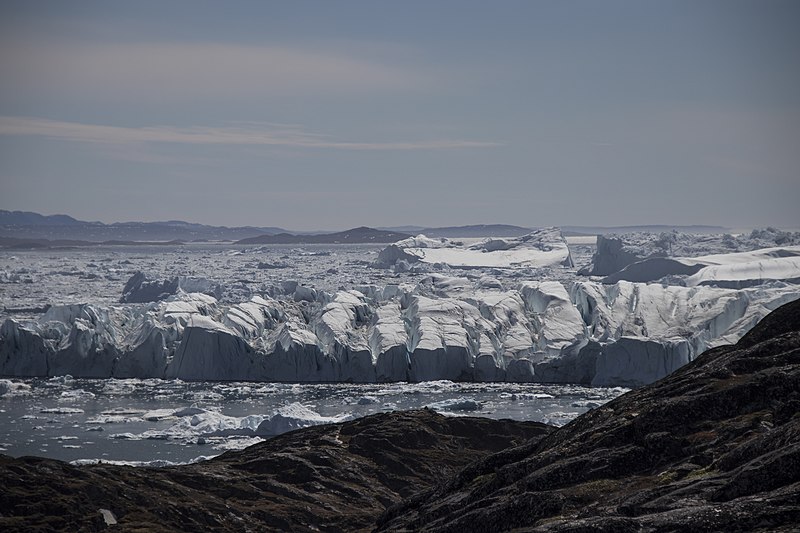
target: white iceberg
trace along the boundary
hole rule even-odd
[[[619,271],[604,278],[603,283],[615,283],[619,281],[645,282],[656,281],[669,276],[687,276],[681,283],[687,286],[707,285],[730,288],[742,288],[755,286],[774,281],[793,283],[800,283],[800,246],[788,246],[768,248],[744,252],[707,255],[688,258],[651,258],[633,263]]]
[[[430,239],[422,235],[406,239],[390,245],[379,253],[377,265],[387,267],[402,261],[410,263],[444,264],[454,268],[534,268],[564,266],[572,268],[573,262],[566,242],[558,228],[545,228],[521,237],[495,238],[485,239],[473,244],[466,244],[460,241],[453,241],[446,239]]]

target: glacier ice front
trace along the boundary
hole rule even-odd
[[[384,382],[441,380],[581,383],[599,385],[637,386],[660,378],[712,346],[735,341],[775,307],[800,296],[796,285],[774,283],[741,289],[714,287],[700,282],[690,287],[620,281],[612,285],[598,282],[522,281],[508,288],[485,275],[468,278],[431,275],[415,283],[329,292],[291,283],[279,298],[257,296],[237,304],[222,303],[211,295],[181,291],[156,302],[102,306],[86,304],[53,307],[34,321],[6,320],[0,327],[0,375],[37,377],[69,374],[76,377],[161,378],[188,380],[303,382]]]

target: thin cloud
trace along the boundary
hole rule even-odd
[[[49,139],[90,143],[123,144],[170,143],[209,145],[268,146],[313,149],[366,150],[428,150],[493,147],[502,144],[497,142],[475,141],[456,139],[442,139],[390,142],[358,142],[337,140],[329,136],[305,131],[295,126],[264,124],[250,124],[219,127],[186,127],[182,128],[167,126],[135,127],[112,126],[59,121],[33,117],[0,117],[0,135],[17,136],[41,136]]]
[[[403,92],[429,89],[440,84],[440,76],[429,69],[395,64],[390,56],[378,60],[339,50],[318,50],[269,45],[251,46],[216,43],[177,43],[79,44],[65,43],[58,46],[46,46],[19,38],[0,49],[0,87],[18,92],[44,89],[57,91],[61,94],[90,94],[96,97],[161,101],[176,99],[209,100],[295,95],[299,93],[360,95],[376,92]]]

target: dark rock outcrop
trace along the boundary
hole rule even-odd
[[[632,392],[586,414],[542,440],[484,458],[461,472],[446,484],[417,495],[384,514],[380,529],[387,531],[588,531],[794,531],[800,523],[800,300],[777,309],[735,345],[711,350],[657,383]]]
[[[97,531],[107,525],[99,509],[109,510],[118,522],[114,530],[137,531],[350,531],[371,530],[381,511],[418,491],[445,481],[471,461],[529,440],[535,442],[554,430],[542,424],[472,418],[448,418],[428,410],[378,414],[342,424],[314,427],[285,434],[238,452],[230,452],[210,461],[177,467],[149,468],[107,465],[73,466],[63,462],[32,457],[14,459],[0,455],[0,531]]]

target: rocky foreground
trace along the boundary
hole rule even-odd
[[[229,452],[207,462],[168,468],[147,468],[107,465],[74,466],[63,462],[33,457],[14,459],[0,454],[0,531],[94,531],[107,527],[101,509],[114,513],[115,529],[131,531],[345,531],[372,530],[378,516],[388,507],[417,492],[446,481],[467,464],[486,455],[550,434],[552,427],[532,422],[499,421],[482,418],[452,418],[424,410],[379,414],[346,423],[314,427],[278,436],[238,452]]]
[[[446,418],[429,411],[381,414],[346,423],[300,430],[207,462],[171,468],[150,469],[103,465],[76,467],[55,460],[0,457],[0,529],[5,531],[98,530],[106,527],[123,530],[281,530],[488,531],[790,531],[800,524],[800,300],[774,311],[735,345],[715,348],[661,381],[625,395],[559,429],[531,423],[468,418]]]

